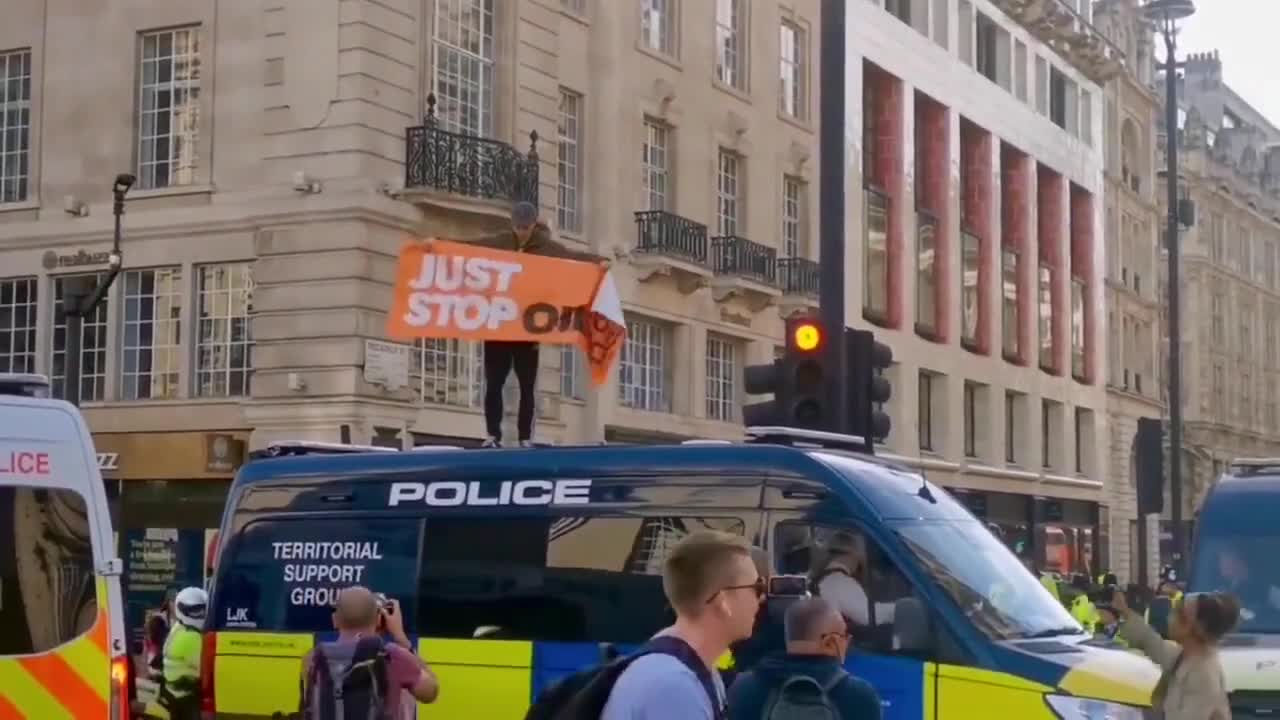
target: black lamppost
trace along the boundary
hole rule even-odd
[[[113,184],[113,197],[114,233],[113,246],[108,258],[108,273],[91,288],[88,284],[89,277],[68,278],[64,281],[62,305],[65,319],[65,339],[63,395],[66,401],[78,406],[81,400],[81,338],[84,319],[96,311],[121,270],[123,259],[121,249],[122,230],[121,219],[124,212],[125,196],[136,180],[134,174],[122,173],[117,176]]]
[[[845,326],[845,180],[847,149],[846,136],[846,28],[848,0],[823,0],[820,17],[819,168],[819,315],[831,340],[826,343],[826,367],[834,369],[831,390],[834,399],[841,399],[830,404],[837,414],[833,421],[833,427],[846,428],[847,403],[842,400],[848,397],[844,334]]]
[[[1196,12],[1193,0],[1151,0],[1141,8],[1145,18],[1154,23],[1165,42],[1165,61],[1160,67],[1165,71],[1166,151],[1167,226],[1166,230],[1169,344],[1168,380],[1169,416],[1169,473],[1172,520],[1173,558],[1175,565],[1181,565],[1183,552],[1181,453],[1182,443],[1180,288],[1180,259],[1178,165],[1177,151],[1178,133],[1177,70],[1180,66],[1175,58],[1177,23]]]

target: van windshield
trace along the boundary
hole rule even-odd
[[[991,639],[1003,640],[1078,634],[1084,630],[1019,561],[1016,556],[978,521],[971,519],[948,521],[900,521],[891,525],[937,584],[978,628]]]
[[[1240,600],[1242,616],[1236,632],[1272,634],[1280,632],[1280,566],[1274,560],[1280,553],[1280,528],[1264,532],[1204,535],[1196,548],[1190,590],[1198,592],[1211,591],[1231,592]]]
[[[0,486],[0,656],[46,652],[89,631],[98,616],[89,514],[84,497],[72,489]]]

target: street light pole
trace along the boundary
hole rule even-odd
[[[85,318],[94,313],[103,300],[122,268],[122,219],[125,196],[136,180],[134,174],[122,173],[117,176],[112,188],[114,224],[113,248],[109,254],[107,274],[92,287],[88,286],[88,278],[82,277],[69,278],[63,281],[62,304],[65,323],[63,399],[78,407],[81,401],[81,385],[82,367],[81,358],[83,323]]]
[[[820,17],[819,208],[819,300],[820,318],[828,336],[825,349],[827,367],[835,369],[831,378],[832,408],[835,414],[830,427],[841,433],[848,427],[847,378],[844,335],[846,324],[845,301],[845,178],[848,149],[846,139],[846,42],[847,0],[823,0]]]
[[[1165,42],[1166,54],[1164,65],[1166,88],[1165,97],[1167,220],[1166,234],[1169,343],[1168,353],[1169,443],[1170,448],[1169,465],[1170,497],[1172,521],[1172,557],[1175,568],[1182,565],[1184,544],[1182,494],[1182,435],[1180,291],[1180,247],[1178,201],[1178,122],[1176,40],[1177,22],[1193,14],[1196,10],[1192,0],[1152,0],[1143,7],[1144,16],[1155,23]]]

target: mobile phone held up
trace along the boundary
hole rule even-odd
[[[767,593],[768,597],[806,597],[809,593],[809,578],[804,575],[777,575],[769,578]]]

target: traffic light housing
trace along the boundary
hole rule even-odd
[[[849,370],[849,419],[847,433],[859,436],[865,439],[869,452],[875,442],[881,442],[887,438],[891,429],[890,416],[881,408],[892,396],[892,387],[883,373],[893,362],[892,350],[886,345],[875,340],[874,332],[849,328],[845,331],[846,353]]]
[[[746,405],[743,410],[744,424],[748,426],[778,425],[815,430],[836,430],[831,427],[834,410],[829,389],[830,373],[824,361],[827,334],[824,327],[813,318],[787,319],[782,355],[769,364],[750,366],[744,370],[744,390],[751,395],[773,394],[773,400]]]
[[[1137,420],[1137,430],[1134,438],[1138,513],[1143,515],[1161,513],[1164,509],[1164,433],[1163,422],[1157,418],[1142,417]]]

